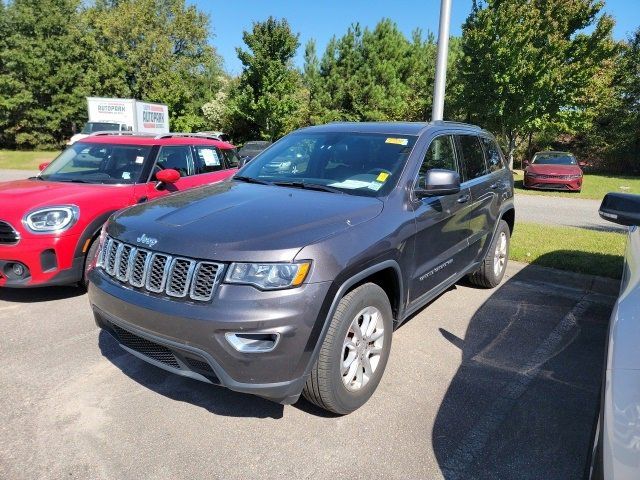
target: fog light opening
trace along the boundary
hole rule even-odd
[[[245,353],[262,353],[269,352],[275,349],[280,337],[279,333],[269,334],[271,333],[226,333],[225,337],[232,347],[238,351]]]
[[[5,264],[4,269],[4,275],[7,279],[14,280],[21,280],[27,278],[29,275],[29,271],[27,267],[23,264],[19,262],[10,262]]]

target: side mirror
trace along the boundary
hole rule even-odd
[[[587,166],[587,163],[583,161],[579,161],[578,164],[581,168],[583,168]]]
[[[528,167],[530,165],[530,161],[528,160],[524,160],[523,163],[524,167]]]
[[[173,169],[164,169],[157,172],[155,176],[157,181],[166,184],[173,184],[177,182],[180,178],[180,174],[177,170]]]
[[[44,162],[40,164],[39,165],[38,167],[39,171],[43,171],[44,170],[49,166],[50,162]]]
[[[432,196],[438,196],[458,193],[460,190],[460,177],[458,173],[450,170],[440,169],[432,169],[427,171],[425,176],[420,178],[417,187],[414,191],[418,198],[422,198]]]
[[[601,204],[599,211],[600,216],[604,219],[615,223],[627,226],[640,226],[640,195],[617,193],[608,193],[604,198]]]

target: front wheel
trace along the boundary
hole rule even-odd
[[[510,243],[510,230],[508,225],[504,220],[500,220],[493,240],[478,270],[469,276],[470,283],[485,288],[493,288],[500,284],[504,276],[508,260]]]
[[[390,353],[393,323],[390,303],[384,290],[374,283],[367,283],[356,288],[342,298],[331,321],[326,337],[321,347],[319,356],[304,387],[303,395],[306,399],[324,409],[339,414],[347,414],[359,408],[370,398],[381,380]]]
[[[99,243],[98,238],[95,238],[92,242],[89,248],[85,257],[83,269],[83,273],[81,282],[81,286],[86,289],[88,286],[89,281],[88,278],[88,269],[96,254]]]

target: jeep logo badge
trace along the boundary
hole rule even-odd
[[[158,240],[154,238],[146,236],[146,234],[142,234],[142,236],[138,237],[136,240],[138,243],[146,245],[150,247],[152,247],[159,242],[158,241]]]

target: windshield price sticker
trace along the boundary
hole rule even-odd
[[[408,139],[406,138],[398,138],[388,137],[390,138],[386,138],[385,143],[390,144],[395,144],[405,146],[409,145],[408,144]]]
[[[381,182],[385,182],[389,176],[389,173],[385,172],[381,172],[376,179],[376,181]]]
[[[144,160],[144,156],[137,156],[135,160],[135,163],[138,164],[143,164]]]
[[[220,161],[216,151],[212,149],[201,149],[200,152],[202,158],[206,166],[220,166]]]

